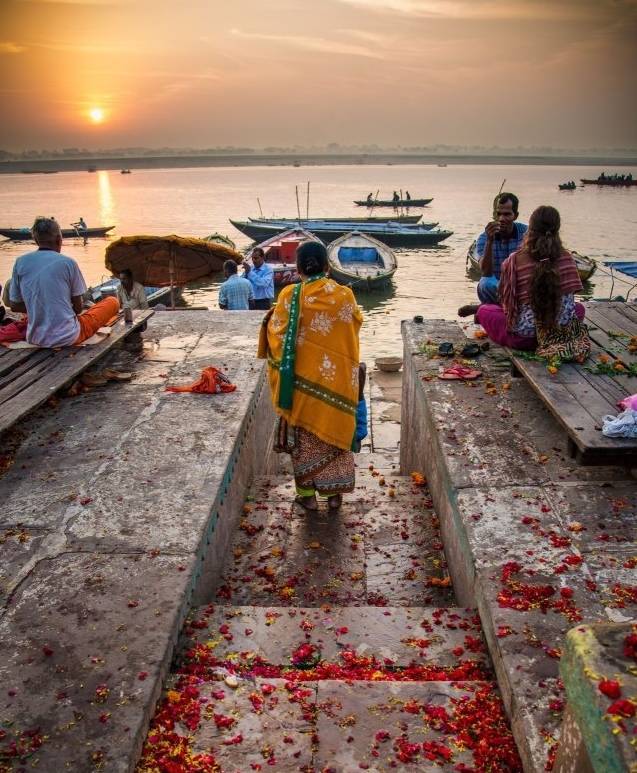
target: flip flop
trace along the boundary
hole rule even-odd
[[[439,345],[438,349],[438,353],[442,356],[448,357],[453,356],[454,352],[454,347],[453,343],[449,342],[444,342]]]
[[[438,374],[438,378],[442,380],[474,380],[478,378],[482,375],[481,371],[459,365],[450,367],[443,370]]]
[[[481,354],[482,350],[480,346],[476,343],[467,343],[460,352],[461,356],[469,358],[477,356]]]
[[[318,509],[318,504],[316,501],[315,497],[308,497],[296,496],[293,503],[297,504],[307,511],[310,512],[316,512]],[[310,506],[310,501],[312,502],[314,506]]]

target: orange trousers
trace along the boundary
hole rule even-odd
[[[80,326],[80,332],[76,340],[74,345],[79,345],[96,333],[99,328],[106,325],[118,314],[120,306],[117,298],[113,297],[105,297],[83,312],[78,318]]]

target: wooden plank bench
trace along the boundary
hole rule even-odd
[[[0,346],[0,434],[27,414],[42,404],[59,390],[72,383],[81,373],[94,364],[119,342],[141,327],[154,312],[150,310],[138,310],[133,312],[133,324],[126,325],[122,317],[113,325],[111,334],[98,344],[82,347],[66,347],[59,349],[31,348],[27,349],[10,349]]]
[[[601,354],[607,355],[611,361],[621,360],[626,364],[637,363],[637,356],[628,351],[629,338],[637,335],[637,304],[610,302],[591,302],[586,304],[586,320],[593,345],[591,356],[585,364],[563,364],[556,375],[550,375],[544,362],[525,359],[510,351],[513,374],[523,376],[567,433],[569,453],[582,464],[613,464],[637,466],[637,439],[605,437],[601,431],[604,416],[620,413],[616,402],[637,391],[637,378],[620,375],[597,375],[586,370],[598,362]]]

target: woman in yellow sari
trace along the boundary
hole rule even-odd
[[[317,242],[306,242],[297,249],[297,267],[302,283],[285,287],[280,293],[277,304],[264,320],[259,343],[259,357],[267,358],[272,401],[279,416],[276,449],[290,453],[293,464],[298,504],[311,511],[318,510],[317,494],[327,497],[330,510],[340,507],[343,493],[353,491],[355,479],[352,445],[355,438],[359,369],[359,333],[362,317],[351,289],[339,285],[327,276],[328,263],[325,247]]]

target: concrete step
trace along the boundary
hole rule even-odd
[[[516,759],[497,689],[492,682],[339,681],[292,682],[287,679],[256,677],[229,687],[223,680],[198,683],[196,696],[183,709],[175,698],[172,712],[174,731],[159,725],[151,730],[139,770],[149,772],[155,751],[165,739],[174,745],[176,737],[183,739],[181,749],[194,770],[219,769],[225,773],[265,770],[339,773],[362,770],[377,771],[405,770],[432,771],[485,770],[522,771],[515,763]],[[208,754],[219,767],[194,767]],[[199,711],[192,711],[195,700]],[[514,764],[507,765],[510,755]]]
[[[367,467],[358,467],[356,491],[344,498],[344,504],[338,512],[330,512],[323,502],[318,513],[308,513],[294,503],[294,482],[289,476],[272,476],[259,479],[252,488],[240,527],[235,534],[232,549],[216,592],[216,600],[222,603],[261,605],[319,606],[326,603],[334,605],[454,606],[453,590],[447,584],[446,566],[436,517],[426,487],[415,485],[411,478],[398,475],[389,462],[382,468],[383,458],[375,455]]]
[[[474,664],[467,672],[473,678],[488,679],[492,676],[482,637],[479,619],[475,611],[456,608],[370,607],[301,608],[245,606],[210,606],[195,610],[183,628],[181,650],[186,652],[199,645],[211,650],[219,661],[236,662],[247,652],[276,667],[289,667],[293,654],[301,644],[311,644],[323,661],[336,664],[347,662],[347,653],[353,653],[359,658],[371,658],[386,667],[405,669],[411,666],[433,665],[445,669],[462,669]]]

